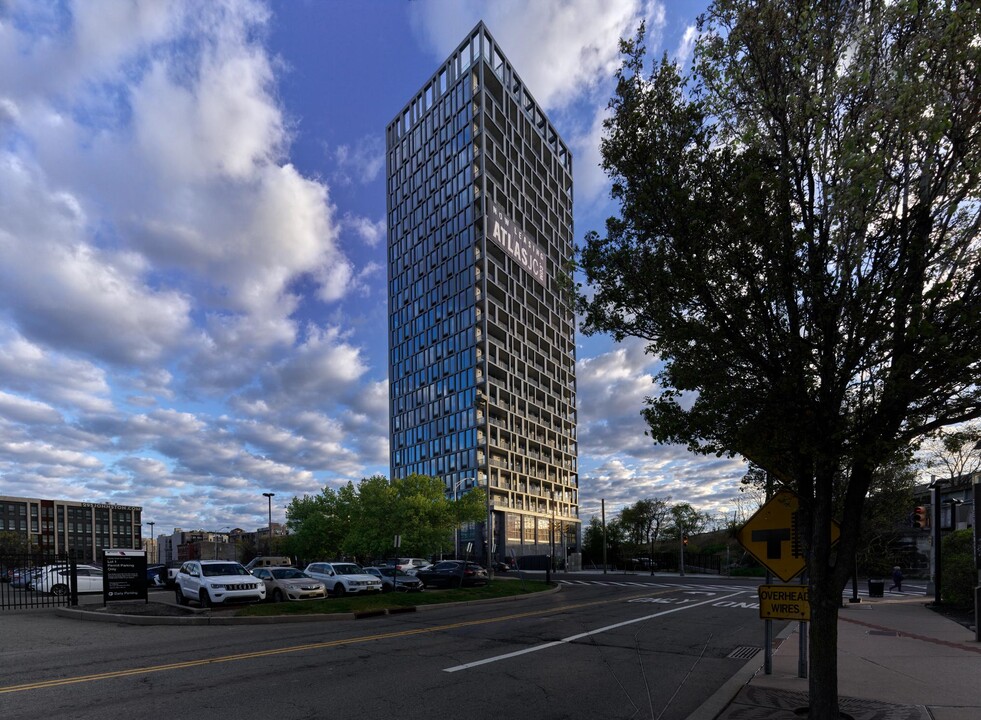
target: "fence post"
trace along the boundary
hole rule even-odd
[[[71,548],[68,554],[70,581],[69,579],[70,593],[69,605],[75,608],[78,604],[77,562],[75,549]]]

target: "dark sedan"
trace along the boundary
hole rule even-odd
[[[422,581],[425,586],[453,588],[454,587],[475,586],[486,585],[488,578],[486,570],[476,563],[460,561],[442,561],[427,568],[417,571],[416,577]]]
[[[383,592],[391,592],[393,589],[400,592],[417,592],[423,590],[423,583],[415,576],[390,566],[383,567],[370,567],[364,568],[365,572],[377,576],[382,582],[382,588]]]

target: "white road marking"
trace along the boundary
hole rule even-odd
[[[496,656],[444,669],[443,671],[451,673],[476,667],[565,644],[587,637],[673,613],[686,610],[740,595],[743,592],[737,592],[723,598],[715,598],[683,605],[639,618],[625,621],[568,637],[517,651]]]

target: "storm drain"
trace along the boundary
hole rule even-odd
[[[755,656],[761,649],[760,647],[750,646],[740,646],[733,650],[727,657],[730,659],[741,659],[748,660]]]

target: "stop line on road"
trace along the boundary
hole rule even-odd
[[[720,592],[742,591],[747,592],[756,592],[757,586],[746,586],[711,584],[696,584],[674,583],[629,581],[597,580],[559,580],[559,585],[575,586],[588,585],[622,587],[635,588],[633,587],[667,589],[702,590],[710,590]]]
[[[686,584],[655,582],[600,580],[570,580],[565,579],[557,581],[560,585],[571,586],[602,586],[632,588],[659,589],[710,590],[720,592],[730,592],[736,590],[757,593],[757,586],[744,586],[713,584]],[[902,593],[886,590],[884,592],[886,596],[891,596],[901,597],[918,594],[926,594],[926,587],[909,585],[909,590]],[[861,597],[870,597],[867,587],[860,586],[857,593]],[[853,592],[849,583],[842,592],[842,597],[851,597]]]

